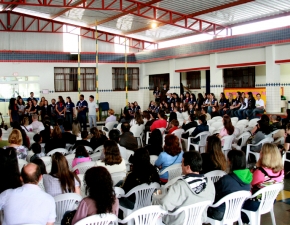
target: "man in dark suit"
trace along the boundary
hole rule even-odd
[[[120,146],[124,147],[129,150],[136,150],[138,148],[138,144],[137,140],[130,131],[130,127],[129,123],[125,122],[126,123],[122,123],[121,127],[122,135],[120,135],[120,140],[119,142]]]

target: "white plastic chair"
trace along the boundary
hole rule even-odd
[[[253,146],[257,146],[262,145],[261,148],[265,143],[269,143],[273,142],[273,138],[269,137],[267,137],[265,138],[258,143],[256,144],[247,144],[246,155],[246,162],[248,163],[249,154],[253,154],[255,157],[257,162],[260,157],[260,153],[259,152],[251,151],[250,147]]]
[[[217,132],[215,128],[210,126],[209,128],[209,132],[212,134],[215,134],[213,133]]]
[[[149,206],[139,209],[132,213],[122,220],[120,221],[119,222],[123,224],[130,222],[128,221],[132,222],[133,219],[135,223],[135,225],[153,225],[157,224],[157,220],[161,218],[164,215],[168,213],[158,205],[153,205],[155,206]]]
[[[232,122],[235,121],[237,122],[239,120],[238,117],[232,117],[231,120]]]
[[[235,136],[233,133],[232,135],[228,135],[221,138],[221,140],[224,140],[223,147],[222,146],[222,150],[224,153],[226,157],[226,151],[232,150],[232,144],[235,137]]]
[[[127,156],[126,160],[128,161],[131,155],[134,155],[134,151],[126,149],[126,158]]]
[[[244,133],[245,129],[246,126],[244,124],[240,124],[238,125],[234,125],[236,126],[234,127],[239,129],[239,134],[237,135],[242,135],[240,134]]]
[[[194,137],[190,137],[188,138],[188,142],[187,151],[189,151],[191,145],[194,146],[196,151],[198,151],[202,148],[204,151],[206,144],[206,140],[209,135],[210,135],[212,134],[208,131],[205,131],[200,133]],[[198,136],[200,139],[200,140],[198,144],[192,143],[191,142],[192,139],[196,139]]]
[[[42,179],[38,182],[38,186],[45,192],[45,188],[43,183],[43,179]]]
[[[60,224],[62,219],[65,212],[75,210],[82,199],[83,198],[79,195],[74,193],[65,193],[67,194],[62,194],[54,197],[55,202],[56,206],[56,219],[55,224]]]
[[[244,127],[248,126],[249,122],[247,119],[241,119],[243,120],[239,120],[236,125],[236,126],[243,125]]]
[[[166,168],[159,173],[159,177],[160,176],[166,173],[167,171],[168,173],[168,181],[177,177],[181,176],[182,174],[182,170],[181,163],[177,163],[175,164],[174,164]]]
[[[84,146],[88,153],[91,154],[95,151],[89,146]]]
[[[239,145],[236,143],[234,143],[233,142],[232,147],[238,150],[242,150],[240,149],[244,146],[246,146],[247,141],[251,135],[249,132],[245,132],[243,133],[235,139],[237,140],[235,141],[239,142],[237,141],[241,139],[241,144]]]
[[[69,151],[73,146],[73,144],[66,143],[65,149],[67,149]]]
[[[112,214],[97,214],[85,218],[81,220],[74,224],[77,225],[118,225],[118,217],[116,215]]]
[[[18,164],[20,172],[21,172],[21,171],[23,167],[24,166],[28,164],[28,162],[27,161],[22,159],[18,159]]]
[[[215,122],[211,124],[211,127],[213,127],[217,130],[221,129],[220,128],[224,126],[222,122]]]
[[[95,162],[85,162],[81,163],[73,167],[72,169],[73,173],[75,170],[79,170],[80,175],[81,174],[85,174],[86,171],[91,168],[95,166]]]
[[[210,206],[211,207],[215,208],[219,206],[224,203],[225,203],[225,210],[223,218],[221,221],[215,220],[211,218],[207,217],[207,223],[209,223],[212,225],[222,225],[226,224],[228,225],[232,224],[237,221],[241,224],[242,224],[241,219],[241,209],[243,204],[245,200],[251,196],[251,192],[247,191],[238,191],[227,195],[221,199],[216,203],[215,204]]]
[[[86,186],[84,180],[84,174],[77,174],[78,177],[81,182],[81,186],[80,189],[81,191],[81,195],[83,198],[86,197],[85,190],[86,192]]]
[[[284,137],[281,137],[277,139],[272,143],[284,145],[285,139]]]
[[[206,177],[210,179],[212,179],[210,180],[214,183],[217,182],[220,178],[227,174],[225,171],[219,170],[216,170],[209,172],[203,175]]]
[[[210,127],[211,125],[212,124],[214,123],[217,122],[216,120],[212,119],[211,119],[207,121],[207,123]]]
[[[269,134],[265,136],[268,137],[273,137],[274,135],[275,134],[281,131],[279,130],[281,129],[276,129],[278,130],[275,130]]]
[[[219,121],[223,119],[221,116],[216,116],[212,118],[212,120]]]
[[[98,152],[102,152],[104,148],[104,146],[102,145],[98,147],[94,150],[94,153]]]
[[[145,141],[146,145],[149,143],[150,135],[151,132],[147,131],[146,136],[146,143]],[[160,131],[163,138],[164,131],[167,129],[165,128],[156,128],[160,130]]]
[[[150,163],[153,165],[155,165],[155,163],[158,158],[158,156],[154,155],[150,155]]]
[[[52,150],[45,155],[50,156],[51,156],[55,153],[58,152],[64,154],[62,155],[67,155],[68,154],[68,150],[67,150],[64,148],[59,148]]]
[[[119,207],[123,212],[125,217],[129,215],[133,212],[141,208],[152,205],[151,204],[151,199],[153,194],[156,189],[160,188],[160,185],[157,183],[151,183],[150,185],[146,184],[139,185],[132,189],[126,194],[125,194],[123,189],[119,188],[117,189],[122,190],[123,190],[123,193],[118,192],[118,198],[121,197],[127,198],[133,194],[135,194],[135,202],[134,207],[131,211],[131,209],[128,209],[120,205]]]
[[[97,152],[95,153],[94,153],[89,156],[93,162],[95,162],[100,159],[100,158],[102,154],[102,152]]]
[[[248,127],[252,127],[252,128],[256,126],[258,121],[261,119],[259,118],[254,118],[250,120],[248,124]]]
[[[65,157],[68,163],[69,168],[71,171],[72,167],[72,163],[75,157],[75,154],[68,154],[70,155],[66,155]]]
[[[143,140],[142,140],[145,127],[142,123],[142,125],[136,125],[138,124],[134,125],[130,128],[130,130],[133,134],[133,135],[137,140],[138,142],[138,146],[140,146],[144,147],[143,146]],[[139,145],[139,141],[140,141],[140,145]]]
[[[32,150],[28,150],[30,151],[27,151],[26,161],[29,162],[30,162],[30,159],[34,154]]]
[[[256,192],[255,194],[250,197],[251,199],[261,195],[261,199],[259,207],[256,211],[251,211],[243,209],[242,208],[242,212],[246,213],[249,219],[251,224],[255,224],[259,225],[260,223],[261,215],[270,212],[273,225],[276,225],[275,217],[273,208],[274,202],[276,198],[279,193],[283,188],[283,184],[278,183],[280,184],[273,184],[265,187]]]
[[[101,128],[101,129],[104,133],[105,131],[107,138],[108,136],[109,131],[111,131],[114,127],[117,123],[118,125],[118,121],[114,121],[112,122],[107,122],[104,127],[103,125]],[[103,129],[106,127],[107,129],[108,130]]]
[[[180,145],[180,146],[182,149],[181,136],[184,132],[184,129],[180,129],[180,128],[176,130],[171,133],[178,137]]]
[[[111,177],[113,181],[113,185],[115,185],[120,181],[125,179],[126,175],[126,173],[124,172],[117,172],[115,173],[111,173]]]
[[[168,213],[168,215],[175,216],[181,213],[184,213],[185,215],[184,221],[182,225],[202,225],[203,221],[202,220],[202,216],[205,210],[208,206],[212,204],[212,201],[208,200],[209,201],[204,201],[193,204],[187,206],[179,207],[176,211],[172,213]]]

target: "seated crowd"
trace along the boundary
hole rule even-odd
[[[0,133],[0,167],[1,175],[6,182],[0,182],[0,208],[4,213],[4,219],[3,224],[54,224],[56,217],[56,208],[53,197],[66,193],[75,193],[80,195],[82,186],[85,186],[85,196],[79,204],[76,210],[72,212],[73,216],[70,224],[74,224],[86,217],[96,214],[112,213],[121,218],[120,207],[133,209],[136,200],[134,195],[119,198],[115,192],[112,175],[120,172],[127,175],[114,185],[123,189],[125,194],[137,186],[143,184],[157,183],[161,185],[168,184],[167,191],[156,195],[153,202],[169,212],[173,212],[181,207],[208,200],[214,203],[231,193],[243,190],[250,191],[254,194],[262,188],[269,185],[283,182],[284,174],[280,146],[270,143],[250,148],[254,151],[260,152],[260,159],[256,162],[250,158],[257,167],[248,169],[245,155],[246,151],[244,147],[240,150],[232,149],[225,155],[222,149],[224,142],[223,137],[230,135],[237,135],[237,128],[232,125],[231,116],[251,119],[264,112],[264,105],[258,93],[256,101],[249,91],[247,99],[244,93],[238,93],[238,97],[234,100],[231,96],[227,100],[222,92],[219,105],[213,94],[207,95],[205,100],[200,93],[196,100],[194,94],[186,93],[184,99],[180,98],[175,94],[170,95],[167,102],[156,104],[151,102],[147,111],[142,112],[137,102],[129,104],[125,109],[119,121],[121,127],[108,131],[107,135],[93,125],[88,133],[80,120],[67,121],[63,118],[58,118],[53,124],[48,117],[40,122],[37,115],[32,115],[31,131],[35,132],[32,145],[25,126],[13,121],[13,128],[7,141],[2,140],[2,129]],[[222,115],[223,128],[218,132],[207,137],[205,151],[201,154],[193,149],[186,151],[182,146],[179,137],[174,134],[178,130],[182,128],[185,132],[192,128],[196,128],[190,133],[182,133],[183,138],[194,137],[192,142],[198,144],[200,139],[197,135],[210,129],[207,122],[211,117]],[[263,114],[260,119],[250,132],[249,143],[254,144],[258,143],[274,130],[281,129],[282,124],[278,117],[274,115],[270,118]],[[151,133],[148,144],[141,148],[131,129],[135,126],[142,126],[145,132]],[[210,207],[203,213],[203,222],[206,222],[207,217],[218,220],[222,220],[226,207],[222,205],[216,208]],[[70,154],[74,154],[74,158],[71,162],[61,152],[55,152],[51,157],[51,168],[47,167],[42,159],[47,153],[58,148],[68,148]],[[177,225],[184,223],[184,212],[175,217],[166,214],[163,219],[164,224]],[[167,168],[176,164],[181,167],[182,174],[173,180],[169,180],[169,172],[161,173]],[[92,161],[94,166],[86,170],[83,181],[79,177],[80,171],[70,169],[77,165]],[[260,204],[258,195],[255,199],[247,199],[243,208],[252,211],[256,211]],[[214,183],[205,174],[216,170],[223,170],[226,174]],[[290,146],[290,124],[286,124],[286,131],[278,135],[285,136],[284,150],[288,151]],[[101,151],[98,160],[94,161],[87,150],[86,146],[96,150],[101,146]],[[117,121],[112,109],[106,123]],[[18,159],[30,161],[23,168],[19,168]],[[241,217],[244,223],[249,223],[249,218],[242,212]],[[43,182],[45,192],[38,186],[39,182]],[[31,216],[31,212],[38,212],[41,207],[41,213]],[[151,162],[151,155],[156,156],[156,161]],[[15,216],[15,211],[21,212],[19,216]],[[285,162],[285,173],[289,171]]]

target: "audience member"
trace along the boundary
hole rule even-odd
[[[140,112],[136,112],[134,116],[134,120],[133,118],[130,122],[130,126],[137,125],[145,124],[144,123],[144,122],[142,118],[142,116]]]
[[[3,192],[0,196],[0,209],[4,211],[4,220],[3,224],[40,224],[53,225],[55,221],[56,215],[56,211],[55,202],[53,198],[46,193],[37,185],[42,178],[41,172],[39,167],[33,163],[29,163],[29,164],[23,167],[21,173],[21,178],[24,184],[23,186],[15,189],[10,189]]]
[[[4,191],[8,189],[14,189],[19,187],[23,185],[22,184],[20,177],[19,167],[16,150],[12,147],[4,149],[0,148],[0,174],[2,181],[1,183],[0,181],[0,194]]]
[[[186,131],[194,127],[197,127],[198,125],[196,121],[195,120],[195,116],[194,114],[190,114],[189,118],[189,122],[188,122],[184,120],[183,124],[182,125],[182,130],[183,128],[185,132]],[[187,137],[183,136],[183,138],[188,138],[188,133],[184,133],[187,134]]]
[[[163,153],[163,147],[162,149],[163,143],[163,137],[161,131],[159,129],[155,129],[151,134],[149,141],[149,144],[144,147],[149,151],[149,155],[155,155],[159,156],[162,151]]]
[[[65,110],[65,120],[69,125],[69,127],[70,125],[69,130],[72,128],[70,128],[73,121],[73,118],[77,117],[76,116],[75,109],[75,105],[72,101],[70,97],[68,97],[70,96],[66,97]]]
[[[14,122],[12,127],[14,128],[12,129],[16,129],[20,131],[21,132],[22,140],[22,145],[28,148],[30,147],[30,140],[25,131],[22,127],[18,122]]]
[[[206,120],[207,121],[211,119],[211,115],[207,112],[207,107],[203,107],[201,110],[201,115],[204,115]]]
[[[170,186],[168,192],[160,196],[160,198],[157,194],[157,201],[162,207],[164,209],[170,212],[174,212],[181,207],[186,206],[200,202],[209,200],[213,202],[215,195],[215,191],[214,186],[211,180],[206,178],[203,174],[199,174],[202,168],[202,161],[201,157],[199,153],[194,151],[190,151],[183,154],[182,164],[181,164],[183,176]],[[164,216],[162,221],[166,224],[175,225],[181,225],[184,221],[185,215],[184,211],[176,216]],[[204,212],[202,218],[202,222],[206,222],[206,212]]]
[[[245,155],[242,151],[236,150],[231,150],[228,154],[229,172],[230,173],[220,178],[220,180],[215,183],[216,194],[214,203],[218,202],[222,198],[231,193],[244,190],[245,191],[250,191],[252,179],[253,178],[252,174],[249,169],[246,168],[246,162]],[[207,216],[216,220],[222,221],[225,210],[225,203],[216,208],[209,207],[207,212]]]
[[[91,158],[90,158],[88,153],[84,146],[80,145],[76,148],[75,155],[75,157],[72,162],[72,167],[73,167],[79,164],[84,162],[88,162],[91,161]],[[74,172],[77,174],[79,174],[79,171],[77,170]]]
[[[77,103],[76,108],[78,113],[77,114],[77,119],[78,121],[81,125],[83,129],[83,130],[87,130],[87,120],[86,116],[88,109],[88,104],[86,100],[84,100],[84,96],[82,93],[79,97],[79,101]]]
[[[30,159],[31,163],[34,159],[38,158],[42,158],[41,157],[45,156],[45,154],[41,152],[41,148],[40,144],[35,142],[35,143],[32,144],[30,148],[33,152],[34,154]]]
[[[2,140],[2,133],[3,135],[2,130],[0,127],[0,148],[4,148],[2,147],[7,146],[9,145],[8,140]]]
[[[158,120],[155,120],[150,127],[150,129],[151,133],[154,129],[161,128],[166,128],[167,126],[167,121],[165,119],[165,112],[163,111],[159,111],[158,116]]]
[[[110,174],[106,168],[102,167],[92,167],[86,171],[84,178],[86,185],[86,192],[87,196],[81,201],[77,209],[72,221],[72,225],[76,224],[80,220],[93,215],[97,214],[112,213],[118,216],[119,204],[118,198],[116,196],[113,186],[113,182]]]
[[[122,189],[127,193],[132,189],[137,186],[146,183],[149,185],[154,182],[155,182],[159,183],[160,181],[159,175],[156,169],[150,162],[150,157],[148,152],[147,149],[143,148],[139,148],[134,152],[134,156],[132,158],[132,171],[128,173],[126,177],[121,186]],[[135,195],[132,195],[128,197],[130,198],[121,198],[120,201],[120,205],[127,208],[132,209],[134,208],[135,200]]]
[[[45,189],[47,193],[54,197],[55,196],[66,193],[73,192],[79,194],[80,194],[80,181],[78,177],[72,172],[69,169],[68,163],[65,157],[62,153],[56,152],[52,157],[52,161],[51,172],[48,174],[44,174],[43,177],[43,182]]]
[[[252,113],[248,115],[249,120],[254,119],[252,118],[256,118],[256,115],[259,114],[263,114],[265,109],[265,105],[263,99],[261,99],[261,95],[259,92],[257,95],[256,93],[257,100],[255,102],[255,107],[252,112]]]
[[[169,134],[165,136],[165,144],[163,148],[164,148],[164,152],[161,152],[156,161],[155,164],[160,170],[161,172],[168,167],[175,164],[180,163],[181,163],[182,159],[183,152],[181,150],[179,142],[179,138],[173,134]],[[168,172],[166,172],[166,173],[160,176],[160,180],[164,183],[166,183],[168,179]]]
[[[284,173],[281,154],[279,150],[276,145],[269,143],[265,143],[262,147],[260,154],[260,157],[256,165],[257,167],[253,172],[253,179],[251,183],[252,188],[251,191],[254,195],[257,191],[266,186],[277,183],[283,183]],[[244,209],[256,212],[260,204],[261,196],[257,196],[256,198],[246,200],[243,206],[243,210]],[[243,223],[249,223],[249,220],[246,215],[242,213]]]
[[[79,121],[75,120],[73,120],[72,127],[72,135],[73,133],[76,137],[80,137],[81,135],[81,127]]]
[[[149,118],[145,124],[145,131],[144,131],[145,133],[150,132],[150,128],[152,124],[153,124],[156,119],[157,115],[158,114],[154,113],[148,111],[149,117]]]
[[[46,143],[49,142],[51,134],[51,125],[50,121],[47,121],[47,119],[44,123],[44,130],[41,131],[40,134],[42,138],[42,143]]]
[[[205,117],[205,115],[202,115],[198,117],[198,122],[199,124],[191,134],[190,136],[193,137],[197,136],[200,133],[205,131],[209,131],[209,126],[207,124]],[[198,137],[192,140],[194,143],[198,143],[200,140],[200,138]]]
[[[42,139],[41,135],[37,133],[37,135],[36,133],[33,137],[33,141],[36,143],[41,144],[42,143]]]
[[[116,142],[112,140],[107,140],[104,144],[104,152],[105,158],[102,160],[98,160],[95,165],[98,166],[102,166],[106,168],[110,173],[122,172],[126,172],[126,165],[125,160],[121,157],[120,152],[118,146]]]
[[[126,110],[125,112],[124,110],[123,116],[120,118],[119,123],[126,123],[124,122],[130,123],[131,119],[131,117],[128,110]]]
[[[9,145],[4,147],[5,149],[9,147],[11,147],[15,148],[17,154],[17,158],[20,159],[26,159],[28,149],[27,148],[27,147],[22,145],[22,136],[20,131],[16,129],[13,129],[9,136],[8,140],[9,144]]]
[[[284,148],[287,152],[288,151],[290,150],[290,124],[289,122],[286,126],[286,132],[285,137]],[[284,167],[285,173],[287,177],[290,175],[290,162],[286,161],[285,162]],[[290,154],[286,154],[286,159],[289,159],[290,161]]]
[[[177,130],[179,126],[179,122],[177,120],[173,120],[170,122],[169,131],[168,129],[168,134],[172,134],[175,130]]]
[[[212,120],[212,118],[222,115],[219,113],[219,107],[217,106],[213,106],[212,109],[212,111],[210,115]],[[224,109],[221,109],[221,113],[223,110]]]
[[[93,135],[90,140],[90,145],[93,150],[94,150],[100,146],[104,144],[104,143],[108,138],[104,135],[102,131],[98,130],[98,128],[96,127],[94,127],[90,129],[90,133]],[[117,132],[119,132],[118,130]]]
[[[227,164],[225,156],[222,150],[221,141],[216,135],[211,135],[213,136],[208,136],[207,140],[206,149],[205,153],[201,153],[202,161],[202,168],[201,173],[204,174],[216,170],[221,170],[226,171],[227,167]]]
[[[49,141],[45,143],[45,152],[46,154],[52,150],[56,149],[57,148],[65,148],[66,146],[66,144],[63,138],[62,139],[62,134],[59,126],[55,126],[52,132],[51,137]]]
[[[27,128],[28,130],[33,132],[38,133],[43,130],[44,130],[44,126],[42,122],[38,121],[38,116],[39,115],[36,114],[32,115],[32,122]]]
[[[77,140],[75,143],[75,144],[72,149],[76,149],[78,146],[83,145],[81,146],[86,146],[90,147],[91,146],[89,141],[88,140],[88,132],[89,131],[85,130],[81,132],[81,136],[82,140]]]
[[[108,111],[109,117],[106,118],[106,123],[110,122],[114,122],[117,121],[115,114],[114,116],[115,113],[113,109],[109,109]]]
[[[70,144],[72,145],[76,143],[76,135],[72,134],[71,131],[71,126],[68,121],[64,121],[63,125],[64,131],[62,134],[62,137],[66,144]]]
[[[233,134],[235,130],[234,126],[232,124],[231,119],[228,115],[224,115],[223,118],[223,123],[224,127],[220,130],[218,137],[219,135],[219,138],[224,138],[222,137],[228,136]],[[224,140],[222,140],[222,147],[224,144]]]
[[[120,140],[119,142],[120,146],[124,147],[129,150],[133,150],[133,151],[137,149],[138,148],[138,144],[137,140],[130,131],[130,127],[129,123],[122,123],[121,128],[122,134],[120,136]]]
[[[46,166],[41,158],[36,158],[32,161],[31,162],[39,166],[39,167],[41,171],[42,176],[43,174],[47,174]]]
[[[15,98],[11,98],[9,104],[8,109],[10,121],[10,123],[11,127],[14,122],[18,122],[18,123],[20,122],[19,117],[18,111],[19,109],[18,110],[17,100]]]
[[[90,128],[95,127],[97,127],[96,120],[98,109],[98,105],[94,100],[94,96],[92,95],[89,96],[88,108],[88,112],[89,124]]]

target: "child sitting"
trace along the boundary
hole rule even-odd
[[[91,158],[90,158],[88,153],[84,146],[82,145],[80,145],[76,148],[75,157],[72,162],[72,167],[73,167],[79,164],[80,163],[91,161]],[[79,171],[77,170],[74,172],[77,174],[79,174]]]
[[[39,143],[33,143],[30,148],[33,152],[34,154],[30,159],[31,163],[34,159],[38,158],[42,158],[41,157],[45,156],[45,154],[41,152],[41,147]]]

